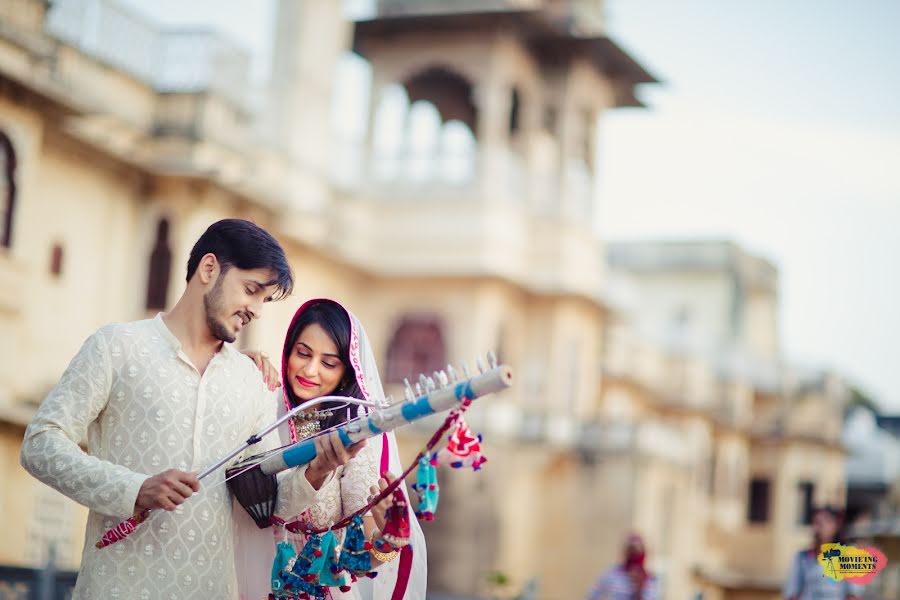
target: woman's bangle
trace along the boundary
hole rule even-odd
[[[382,542],[389,547],[392,547],[383,540],[375,541],[376,534],[381,533],[376,529],[372,534],[370,542],[371,544],[371,548],[370,552],[374,558],[382,563],[386,563],[395,559],[399,555],[399,550],[395,549],[388,552],[382,552],[378,550],[378,542]]]

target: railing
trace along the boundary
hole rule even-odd
[[[70,600],[73,596],[73,591],[77,575],[75,572],[48,572],[43,570],[8,566],[0,566],[0,600]]]
[[[47,15],[46,28],[47,33],[77,48],[86,54],[115,67],[141,80],[160,92],[190,92],[213,90],[243,105],[246,101],[250,55],[212,31],[162,29],[119,5],[113,0],[54,0]]]
[[[442,186],[448,190],[470,190],[477,181],[477,151],[467,152],[440,152],[430,153],[402,150],[387,152],[376,150],[369,165],[368,180],[379,184],[417,186],[428,186],[429,190],[434,191],[434,185]],[[341,155],[345,157],[353,157],[350,149],[344,148]],[[343,169],[354,169],[349,165],[345,164]],[[357,151],[356,160],[362,160]]]
[[[379,0],[377,4],[377,11],[379,16],[394,16],[428,14],[437,14],[509,10],[518,9],[537,8],[541,5],[541,0],[455,0],[451,3],[444,0]]]

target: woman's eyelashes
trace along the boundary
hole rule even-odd
[[[335,362],[331,362],[323,360],[321,363],[323,366],[329,369],[333,369],[338,367],[340,363]],[[313,355],[301,349],[297,349],[297,355],[305,359],[311,359]]]

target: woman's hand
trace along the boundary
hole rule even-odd
[[[264,352],[260,350],[243,350],[241,352],[253,360],[257,367],[263,373],[263,379],[271,391],[277,389],[281,384],[278,370],[274,366],[269,359],[268,355]]]
[[[361,451],[366,446],[366,439],[348,447],[344,446],[337,431],[333,431],[328,434],[315,437],[314,441],[316,452],[316,458],[308,464],[305,477],[314,489],[319,490],[330,474],[339,467],[345,465]]]
[[[392,495],[390,493],[371,509],[372,516],[375,522],[375,525],[378,530],[383,531],[385,524],[385,515],[386,511],[391,504]],[[371,495],[367,498],[368,503],[372,501],[374,497],[387,488],[389,484],[396,479],[390,472],[386,472],[378,482],[377,486],[370,486]]]

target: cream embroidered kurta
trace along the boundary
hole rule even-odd
[[[107,326],[90,336],[45,401],[26,432],[21,455],[22,464],[32,475],[90,509],[81,569],[74,594],[75,599],[143,599],[236,598],[230,495],[224,484],[224,468],[204,479],[200,491],[172,512],[158,510],[127,539],[99,551],[93,545],[107,529],[132,514],[140,487],[147,477],[170,468],[196,472],[219,459],[275,419],[280,397],[268,391],[254,363],[227,344],[213,357],[202,377],[180,348],[180,344],[159,315],[155,319]],[[316,502],[317,494],[305,479],[305,467],[285,472],[280,479],[278,514],[294,515]],[[247,452],[253,454],[279,443],[275,433]],[[87,435],[87,455],[77,444]]]

